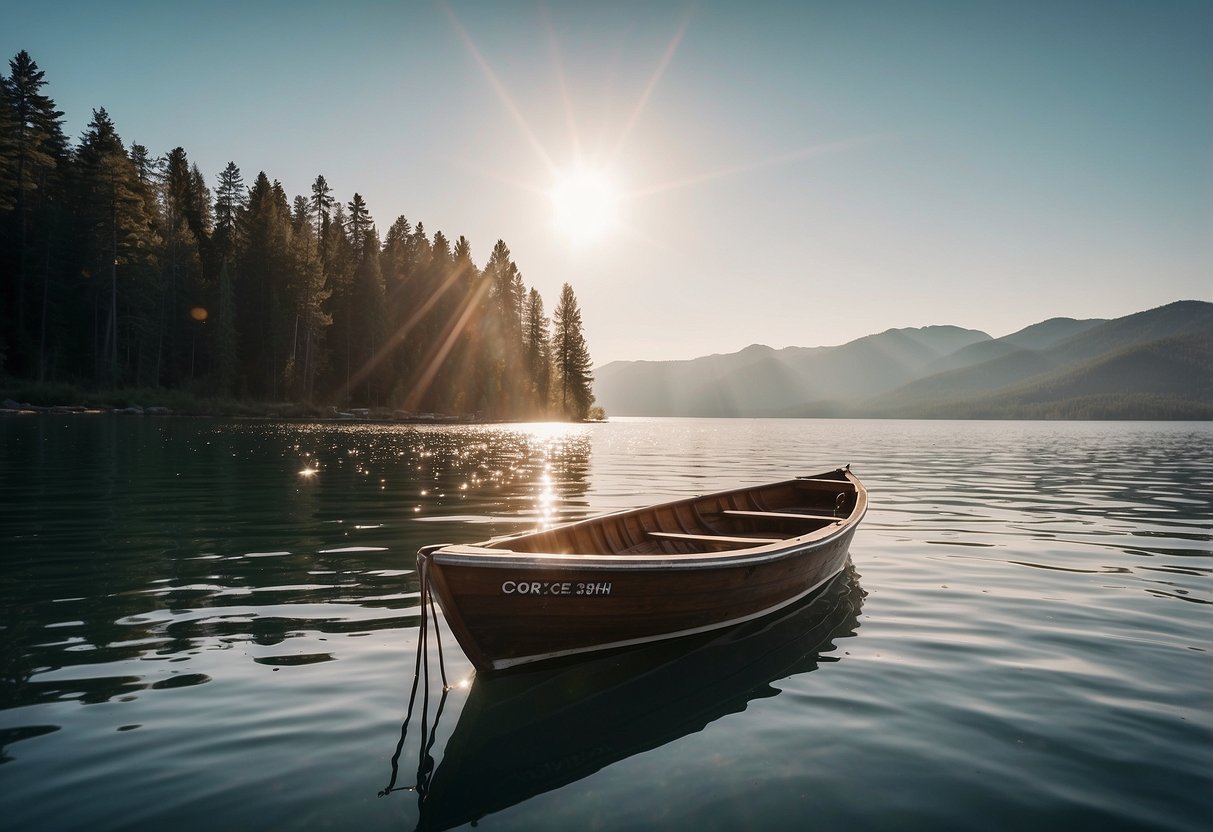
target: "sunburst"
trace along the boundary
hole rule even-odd
[[[558,164],[547,146],[530,124],[513,96],[449,6],[444,6],[451,24],[524,138],[543,164],[548,176],[547,183],[514,183],[529,192],[545,196],[550,204],[553,225],[570,244],[585,245],[606,241],[624,228],[627,203],[663,192],[692,187],[709,181],[763,168],[786,164],[822,153],[853,146],[857,140],[807,146],[663,182],[635,183],[631,189],[624,189],[616,174],[624,149],[662,78],[672,62],[690,23],[689,12],[679,23],[626,119],[619,127],[608,152],[598,157],[588,157],[583,152],[559,47],[553,27],[546,26],[567,125],[573,161],[565,165]],[[636,229],[628,229],[640,237],[646,236]],[[509,180],[499,174],[493,174],[494,178]]]

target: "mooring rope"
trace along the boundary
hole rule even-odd
[[[438,654],[440,675],[444,692],[450,689],[446,676],[440,629],[438,623],[436,605],[434,601],[428,575],[430,560],[428,554],[422,559],[421,576],[423,587],[423,617],[427,604],[433,621],[434,633]]]
[[[450,687],[447,681],[438,620],[429,580],[429,552],[423,549],[418,555],[418,568],[421,612],[413,677],[408,706],[398,742],[391,760],[392,775],[387,786],[378,793],[380,798],[398,790],[416,791],[419,795],[419,801],[423,801],[428,793],[428,785],[434,769],[432,750],[436,740],[438,726]],[[414,713],[419,685],[422,687],[421,729],[416,786],[410,787],[396,787],[399,771],[399,759],[405,746],[409,726]],[[431,677],[429,658],[429,623],[432,617],[434,637],[438,652],[438,667],[442,683],[441,696],[435,712],[432,730],[429,723]]]

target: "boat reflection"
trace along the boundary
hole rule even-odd
[[[419,830],[442,830],[465,824],[586,777],[611,764],[694,733],[723,716],[745,710],[749,701],[778,695],[777,680],[815,670],[822,663],[836,661],[835,641],[855,634],[864,593],[851,565],[828,585],[803,602],[769,616],[725,630],[538,669],[477,674],[437,768],[424,741],[418,774]]]

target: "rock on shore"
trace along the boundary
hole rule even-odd
[[[35,405],[27,402],[21,403],[8,398],[0,402],[0,413],[16,414],[25,413],[62,414],[94,414],[141,415],[157,416],[172,415],[172,409],[165,407],[155,406],[143,408],[138,406],[130,406],[121,408],[105,405],[90,407],[79,405],[55,405],[49,406]]]

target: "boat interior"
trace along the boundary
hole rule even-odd
[[[862,509],[863,491],[841,471],[833,475],[800,478],[750,489],[741,489],[597,517],[544,531],[495,540],[481,545],[521,552],[564,554],[602,554],[647,556],[667,554],[693,554],[752,548],[835,528]]]

